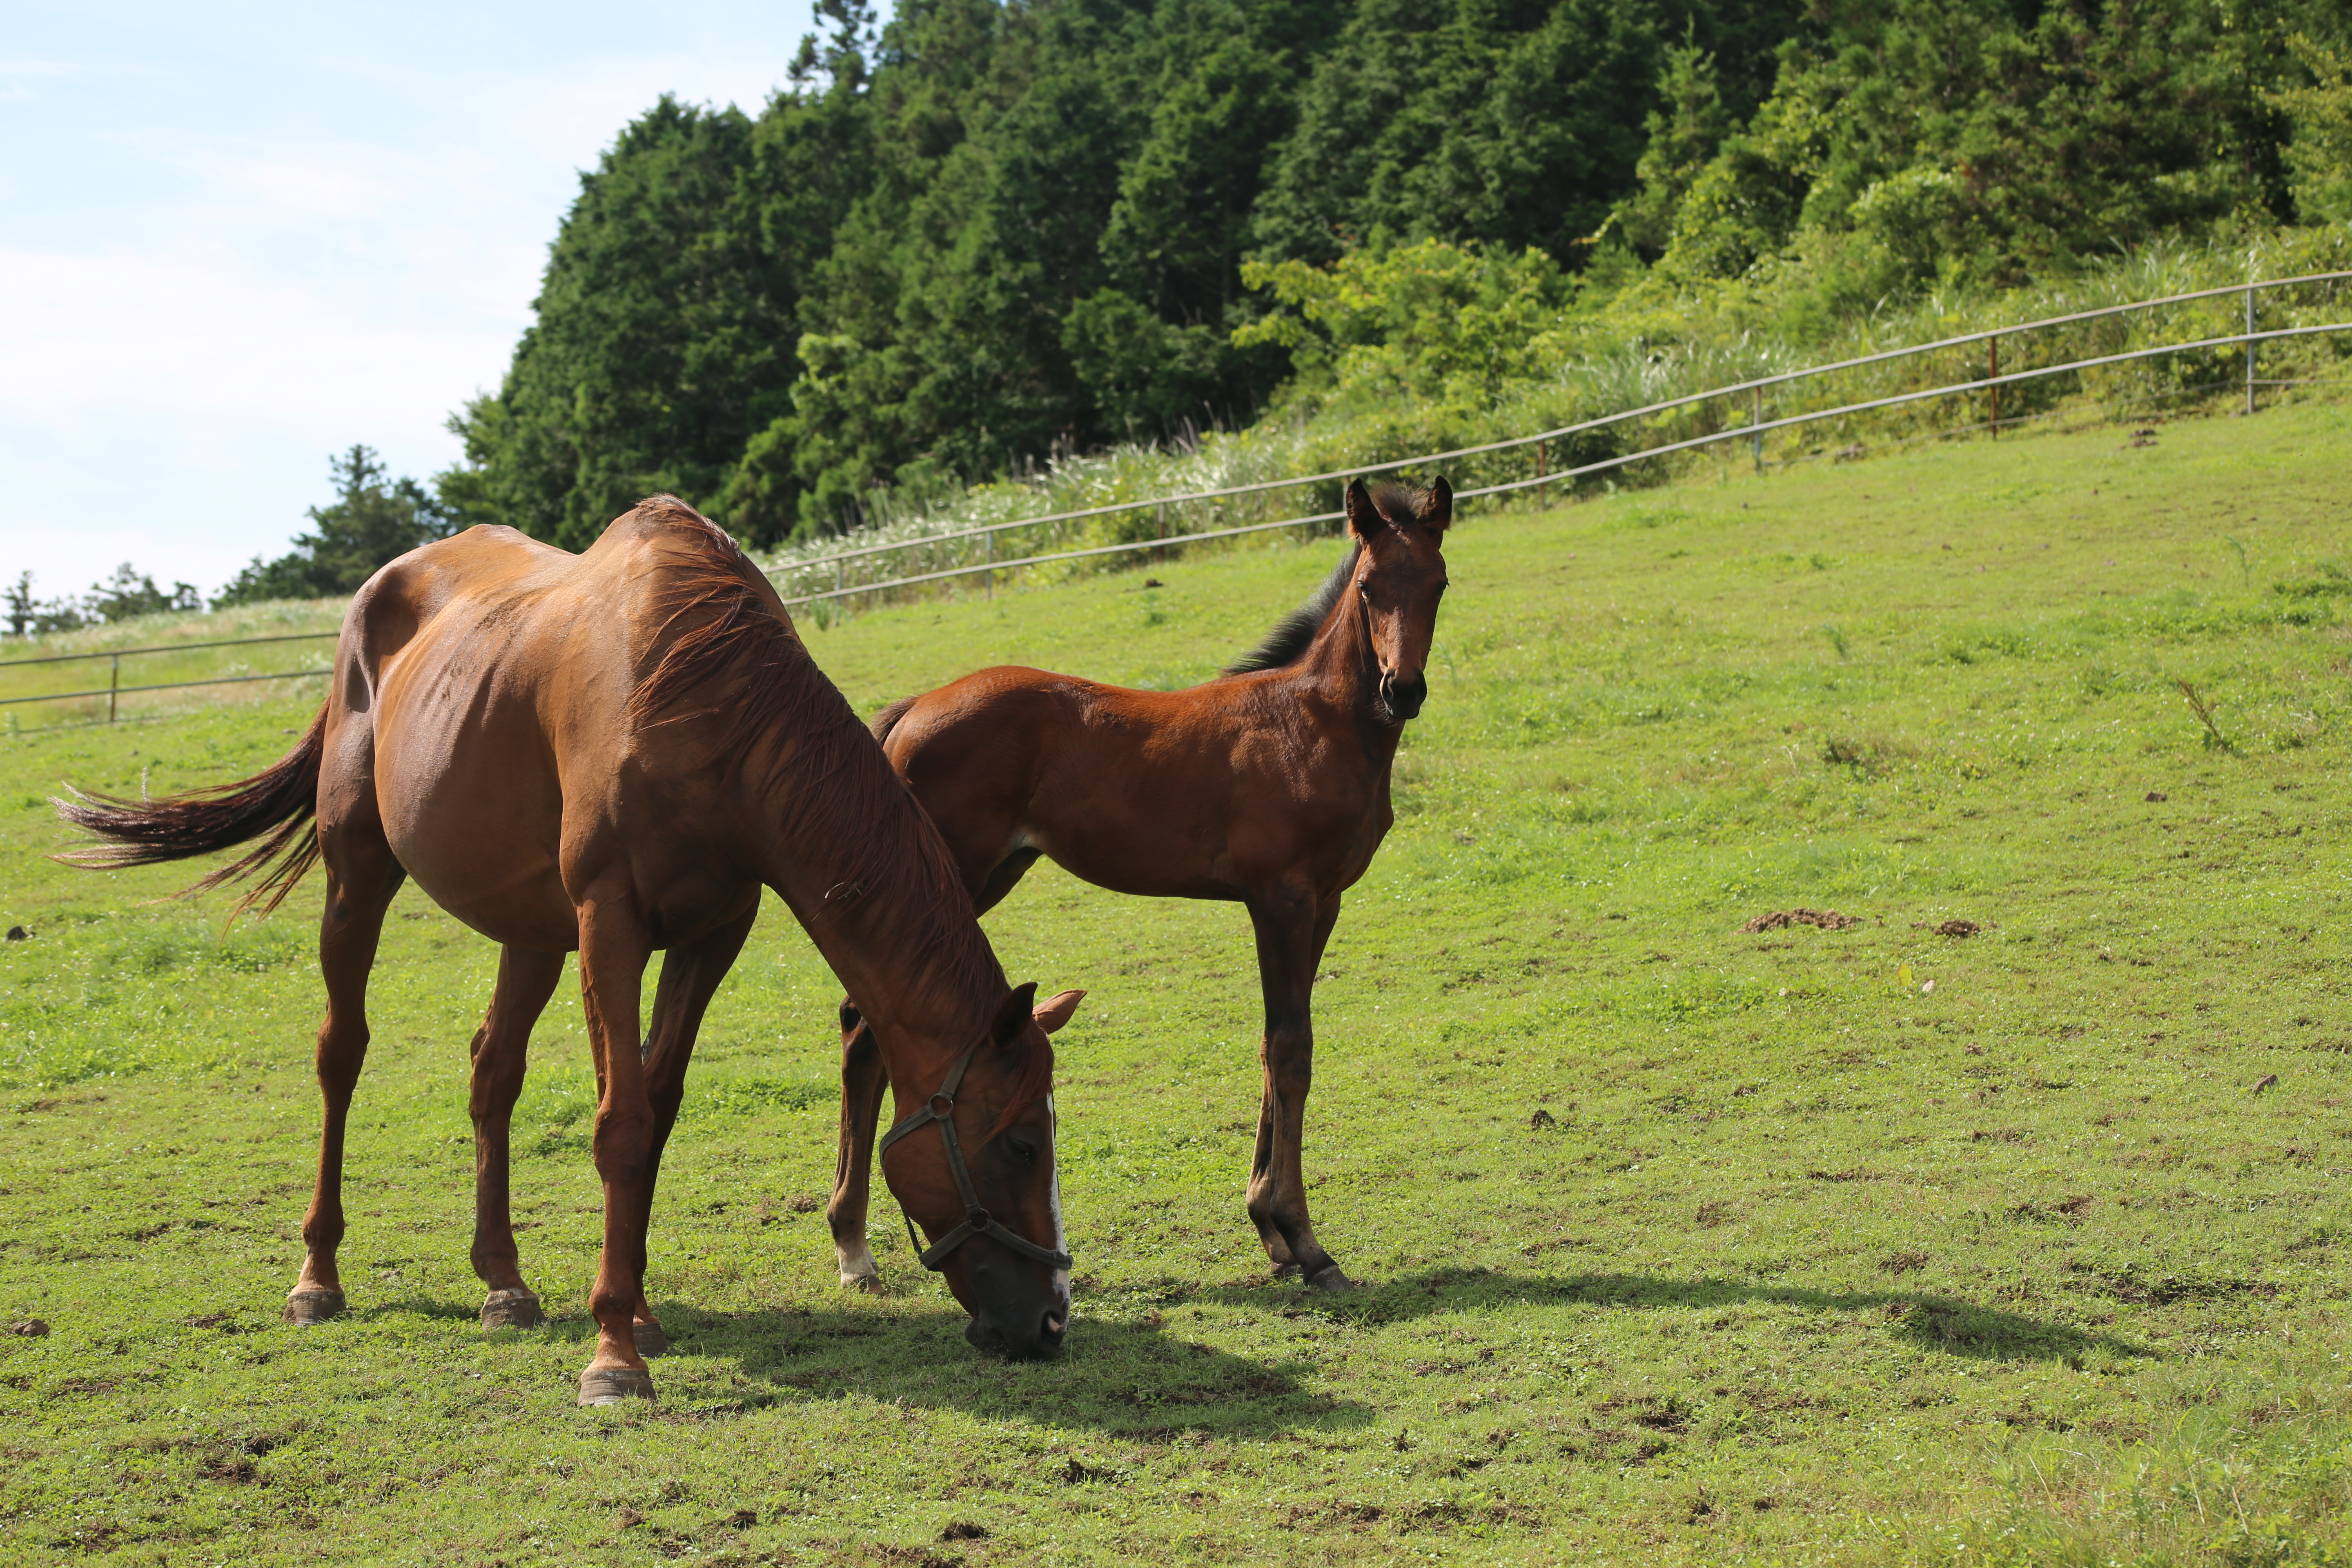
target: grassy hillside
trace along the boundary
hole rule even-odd
[[[585,1147],[593,1090],[575,1002],[551,1006],[516,1125],[524,1267],[559,1317],[487,1340],[475,1326],[464,1062],[495,954],[410,890],[390,922],[351,1147],[350,1319],[301,1332],[277,1324],[310,1177],[312,884],[275,921],[220,931],[221,907],[147,904],[184,873],[67,874],[39,858],[61,838],[41,799],[59,781],[161,792],[240,775],[285,746],[308,712],[291,702],[0,741],[0,919],[34,933],[0,952],[0,1317],[46,1319],[47,1337],[0,1337],[0,1556],[21,1562],[2323,1562],[2352,1552],[2347,1059],[2346,525],[2352,433],[2335,409],[1984,444],[1461,523],[1428,705],[1400,762],[1398,827],[1342,918],[1318,994],[1321,1052],[1307,1149],[1320,1236],[1370,1288],[1337,1301],[1268,1284],[1240,1201],[1257,1091],[1255,965],[1237,910],[1116,899],[1041,867],[989,925],[1013,974],[1091,993],[1057,1047],[1079,1316],[1064,1362],[1010,1368],[971,1355],[957,1311],[876,1217],[888,1298],[839,1294],[814,1196],[830,1176],[833,983],[773,908],[714,1006],[657,1207],[649,1289],[678,1342],[656,1411],[575,1411],[598,1204]],[[982,663],[1015,659],[1160,686],[1205,677],[1322,576],[1328,540],[977,600],[887,609],[809,637],[862,710]],[[1804,907],[1860,921],[1743,931],[1751,917]]]

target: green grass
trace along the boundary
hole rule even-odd
[[[551,1007],[516,1126],[525,1269],[559,1315],[541,1331],[476,1328],[464,1048],[490,988],[494,952],[409,891],[389,924],[351,1147],[350,1318],[313,1331],[279,1326],[316,1129],[307,1046],[319,1005],[304,907],[221,933],[222,905],[152,904],[187,873],[68,874],[44,797],[58,781],[160,792],[236,776],[280,750],[307,713],[283,703],[0,742],[0,920],[35,931],[0,954],[0,1316],[47,1319],[48,1337],[0,1339],[0,1554],[19,1563],[1307,1562],[2273,1563],[2352,1556],[2352,1392],[2347,1389],[2352,1009],[2347,1002],[2347,522],[2352,429],[2335,408],[2227,420],[1978,445],[1459,524],[1429,704],[1400,759],[1398,826],[1343,916],[1326,966],[1307,1158],[1319,1235],[1370,1288],[1337,1301],[1268,1283],[1240,1201],[1257,1094],[1255,964],[1237,910],[1116,899],[1041,867],[989,926],[1013,975],[1091,992],[1057,1047],[1079,1317],[1062,1363],[1007,1367],[965,1349],[960,1314],[876,1216],[888,1298],[840,1294],[817,1213],[831,1165],[832,980],[772,909],[713,1008],[656,1215],[649,1289],[679,1343],[654,1411],[573,1409],[599,1206],[585,1147],[593,1090],[575,1002]],[[860,709],[998,659],[1162,686],[1202,678],[1320,579],[1331,542],[1192,559],[1056,589],[886,610],[808,636]],[[1750,916],[1802,906],[1859,917],[1852,929],[1741,931]]]

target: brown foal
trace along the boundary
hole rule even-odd
[[[1075,993],[1032,1011],[1033,986],[1010,989],[943,846],[845,701],[811,660],[773,589],[720,530],[674,498],[659,497],[626,513],[580,557],[499,527],[478,527],[394,561],[359,590],[342,625],[328,701],[297,750],[255,779],[152,803],[82,798],[60,810],[108,842],[75,857],[84,865],[123,866],[188,858],[269,835],[259,848],[199,883],[205,888],[277,862],[248,899],[273,908],[314,863],[328,875],[320,949],[328,1005],[316,1051],[325,1109],[315,1194],[302,1227],[307,1256],[285,1310],[290,1321],[320,1322],[346,1306],[337,1264],[345,1120],[369,1039],[364,994],[386,909],[404,878],[502,949],[496,990],[473,1047],[472,1112],[478,1143],[474,1266],[488,1288],[485,1326],[535,1323],[540,1305],[520,1275],[507,1202],[508,1133],[530,1029],[576,950],[599,1094],[593,1153],[605,1193],[603,1255],[590,1301],[600,1338],[580,1384],[583,1405],[652,1394],[642,1352],[662,1340],[644,1294],[646,1222],[701,1016],[752,927],[763,885],[781,897],[865,1009],[861,1021],[902,1113],[945,1110],[942,1127],[907,1138],[887,1163],[893,1192],[935,1238],[956,1237],[937,1260],[982,1347],[1031,1357],[1057,1351],[1068,1320],[1067,1268],[1055,1199],[1048,1028],[1068,1017]],[[640,1037],[642,973],[655,949],[666,950],[647,1035]]]
[[[1423,670],[1447,574],[1441,542],[1451,520],[1451,489],[1441,478],[1427,493],[1350,484],[1345,502],[1351,551],[1315,598],[1278,627],[1262,649],[1215,680],[1179,692],[1138,691],[1023,668],[988,668],[884,710],[873,726],[892,763],[940,829],[981,912],[1003,900],[1041,854],[1087,880],[1118,892],[1240,901],[1249,911],[1256,940],[1265,1006],[1264,1095],[1246,1205],[1276,1272],[1299,1271],[1311,1286],[1344,1289],[1349,1281],[1314,1235],[1300,1164],[1304,1110],[1312,1078],[1312,984],[1346,890],[1361,877],[1391,823],[1391,770],[1403,724],[1419,711],[1427,692]],[[866,1158],[878,1114],[882,1067],[845,1012],[843,1108],[836,1183],[829,1215],[844,1284],[865,1288],[876,1273],[866,1242]]]

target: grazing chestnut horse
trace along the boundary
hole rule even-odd
[[[1213,681],[1173,693],[1127,689],[1022,668],[988,668],[883,710],[873,731],[941,833],[981,912],[1003,900],[1041,854],[1084,879],[1118,892],[1239,901],[1250,911],[1265,995],[1264,1096],[1246,1206],[1277,1274],[1297,1270],[1311,1286],[1343,1290],[1349,1282],[1313,1233],[1301,1169],[1302,1120],[1312,1072],[1312,984],[1346,889],[1360,879],[1392,821],[1389,781],[1402,727],[1426,699],[1423,669],[1446,577],[1441,540],[1451,521],[1451,489],[1442,478],[1425,493],[1350,484],[1345,501],[1351,550],[1320,591],[1256,652]],[[862,1288],[876,1271],[865,1241],[866,1153],[878,1112],[882,1064],[845,1019],[844,1103],[836,1184],[829,1215],[844,1284]]]
[[[927,1255],[969,1312],[973,1343],[1027,1358],[1057,1351],[1068,1319],[1067,1267],[1054,1186],[1050,1043],[1030,1007],[1034,986],[1009,987],[942,844],[843,698],[814,665],[774,591],[721,531],[675,498],[656,497],[622,517],[580,557],[500,527],[478,527],[394,560],[356,594],[341,631],[329,700],[296,750],[255,779],[148,804],[87,797],[60,810],[109,842],[77,857],[86,866],[128,866],[203,855],[269,834],[262,847],[199,883],[205,888],[277,862],[247,900],[273,908],[315,862],[327,869],[320,952],[328,1004],[316,1050],[325,1109],[316,1192],[302,1228],[307,1254],[285,1315],[317,1323],[346,1305],[337,1265],[345,1119],[369,1038],[363,995],[386,909],[404,877],[503,950],[489,1011],[473,1043],[472,1112],[478,1142],[475,1268],[488,1288],[485,1326],[537,1322],[539,1305],[519,1271],[507,1201],[508,1132],[530,1028],[576,949],[599,1089],[593,1155],[605,1192],[604,1243],[591,1300],[599,1343],[580,1382],[583,1405],[653,1394],[638,1339],[661,1340],[643,1291],[647,1215],[701,1016],[754,923],[763,885],[778,892],[854,995],[910,1129],[886,1172],[906,1209],[944,1243]],[[647,1038],[639,1038],[642,973],[654,949],[666,949]],[[1066,1019],[1075,994],[1038,1010]]]

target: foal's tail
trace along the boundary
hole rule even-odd
[[[110,868],[161,863],[210,854],[268,835],[259,847],[208,875],[185,891],[193,894],[269,867],[266,876],[237,903],[238,913],[258,903],[264,915],[274,910],[320,858],[317,837],[308,830],[315,811],[327,709],[323,707],[297,748],[252,778],[149,802],[69,790],[74,799],[51,801],[64,820],[96,835],[102,842],[54,857],[62,862],[88,868]]]
[[[870,730],[877,742],[887,742],[893,730],[920,698],[919,694],[899,700],[882,710],[871,723]]]

